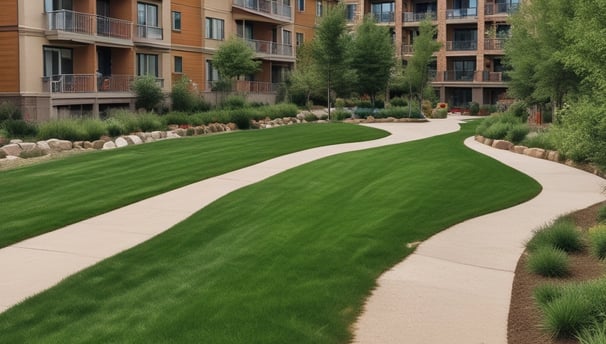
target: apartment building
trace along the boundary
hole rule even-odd
[[[510,27],[507,20],[509,15],[518,8],[519,0],[345,0],[348,20],[353,24],[365,15],[372,15],[378,23],[389,27],[392,33],[397,55],[405,60],[414,54],[412,47],[420,22],[428,17],[436,27],[438,33],[436,39],[442,43],[442,48],[436,55],[436,61],[431,67],[432,84],[439,93],[440,100],[455,106],[466,106],[472,101],[482,104],[495,104],[500,100],[506,98],[507,87],[504,72],[503,55],[504,43],[508,36]]]
[[[41,120],[78,116],[97,116],[105,110],[114,107],[134,107],[134,99],[129,87],[136,76],[150,74],[156,77],[158,83],[167,94],[175,81],[187,76],[193,88],[203,92],[212,92],[219,75],[212,65],[212,59],[219,46],[232,35],[242,36],[250,45],[262,63],[260,72],[245,77],[234,85],[238,91],[272,95],[279,83],[295,65],[297,45],[312,39],[317,20],[331,1],[298,0],[3,0],[0,18],[0,101],[10,101],[19,106],[26,119]]]

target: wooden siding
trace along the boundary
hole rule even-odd
[[[12,32],[0,32],[0,52],[0,75],[3,75],[0,79],[0,92],[19,92],[20,85],[19,72],[19,38],[17,30]]]
[[[205,77],[204,73],[205,65],[205,56],[201,53],[182,51],[173,50],[171,56],[171,70],[173,77],[174,81],[180,80],[183,75],[187,76],[191,80],[198,85],[198,89],[201,90],[204,88]],[[174,73],[174,56],[178,56],[182,57],[183,67],[183,73]]]
[[[180,0],[178,1],[173,1],[171,9],[171,21],[169,24],[172,30],[172,11],[176,11],[181,13],[181,31],[172,31],[172,43],[174,44],[195,47],[202,47],[202,26],[203,28],[201,2],[192,0]]]
[[[18,0],[3,0],[2,2],[0,14],[0,26],[16,26],[18,23],[18,3],[17,5]]]

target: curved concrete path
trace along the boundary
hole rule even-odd
[[[561,215],[586,207],[606,199],[603,189],[606,181],[596,176],[564,165],[488,147],[470,138],[464,142],[469,147],[481,153],[492,157],[536,179],[543,187],[542,192],[532,200],[514,207],[463,222],[435,235],[421,244],[413,254],[381,276],[378,281],[378,286],[367,301],[364,311],[355,326],[355,343],[375,344],[426,344],[430,343],[469,344],[507,344],[507,322],[512,283],[517,262],[523,251],[523,243],[531,237],[533,230]]]
[[[109,257],[143,242],[175,225],[217,199],[235,190],[260,181],[278,173],[314,160],[345,152],[365,149],[409,141],[459,130],[458,119],[450,119],[423,123],[390,123],[372,124],[370,126],[390,131],[392,135],[378,140],[321,147],[286,155],[181,188],[33,238],[18,243],[0,250],[0,313],[28,297],[51,287],[66,277]]]

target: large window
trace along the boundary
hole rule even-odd
[[[394,22],[394,18],[395,2],[384,2],[382,3],[373,3],[371,6],[371,11],[375,18],[377,22]]]
[[[473,80],[474,73],[476,68],[476,60],[459,60],[454,62],[454,76],[455,80],[460,81],[469,81]]]
[[[73,74],[73,50],[68,48],[48,47],[45,46],[43,49],[44,61],[44,76],[47,77],[66,74]]]
[[[181,31],[181,12],[173,11],[172,14],[172,30],[179,31]]]
[[[298,11],[302,12],[305,11],[305,0],[297,0],[297,5]]]
[[[206,27],[205,38],[219,40],[224,40],[224,20],[220,19],[207,17],[206,20]]]
[[[137,30],[138,36],[142,38],[157,39],[162,39],[163,35],[162,30],[159,25],[158,6],[153,4],[139,2],[137,5]]]
[[[254,34],[253,27],[253,23],[251,22],[246,22],[239,20],[236,21],[237,27],[237,34],[238,36],[247,40],[253,40]]]
[[[473,9],[477,8],[477,0],[454,0],[453,4],[453,8],[456,9]]]
[[[454,40],[452,44],[452,50],[477,50],[477,29],[455,29],[454,34]]]
[[[137,53],[137,75],[140,76],[147,75],[151,75],[157,77],[159,76],[159,59],[158,55],[153,54]]]
[[[354,21],[355,19],[356,14],[357,6],[356,4],[347,4],[346,7],[346,17],[347,21]]]

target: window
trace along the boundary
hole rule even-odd
[[[357,5],[355,4],[347,4],[346,7],[346,17],[347,21],[351,21],[350,22],[355,20]]]
[[[179,31],[181,31],[181,12],[173,11],[172,14],[172,30]]]
[[[372,3],[371,11],[375,18],[377,22],[394,22],[394,18],[395,2],[384,2],[382,3]]]
[[[55,75],[72,74],[73,72],[73,54],[72,49],[67,48],[63,48],[49,47],[45,46],[43,49],[44,61],[44,77],[50,77]]]
[[[73,10],[73,7],[72,0],[46,0],[44,1],[45,7],[45,11],[47,12],[51,12],[61,10]]]
[[[157,77],[159,76],[158,69],[159,62],[158,64],[159,59],[158,55],[151,54],[137,53],[137,75],[140,76],[147,75],[151,75]]]
[[[282,38],[283,42],[281,42],[285,45],[292,45],[292,32],[287,30],[283,30],[283,36]]]
[[[206,78],[207,82],[211,82],[220,80],[219,74],[217,70],[212,66],[212,60],[206,60]]]
[[[137,5],[137,31],[138,37],[144,38],[157,39],[162,39],[163,35],[162,30],[159,25],[158,6],[151,4],[139,2]]]
[[[317,17],[321,17],[323,14],[323,5],[322,0],[317,0],[316,3],[316,15]]]
[[[175,56],[174,59],[174,72],[177,73],[183,73],[183,58],[180,56]]]
[[[473,9],[477,8],[477,0],[454,0],[453,7],[455,9]]]
[[[253,23],[249,22],[246,22],[239,20],[236,21],[237,27],[237,34],[238,36],[247,40],[253,40],[254,35],[253,32]]]
[[[305,0],[297,0],[297,5],[298,11],[302,12],[305,11]]]
[[[222,40],[224,39],[224,20],[220,19],[207,17],[206,20],[206,29],[205,38],[209,39]]]
[[[304,34],[299,32],[297,32],[296,35],[296,44],[297,46],[301,46],[304,42]]]

